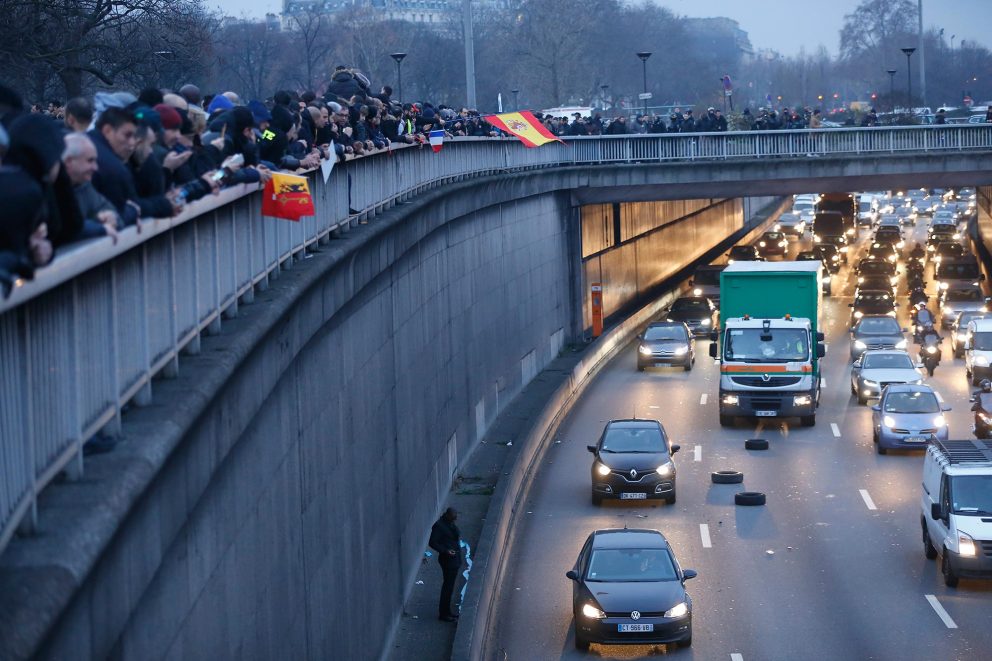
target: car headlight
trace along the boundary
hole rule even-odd
[[[585,603],[582,608],[582,614],[586,617],[592,619],[604,619],[606,616],[604,612],[600,609],[589,603]]]
[[[610,468],[601,462],[597,462],[595,468],[598,474],[605,476],[609,474],[611,470]]]
[[[673,467],[671,463],[667,463],[660,466],[655,471],[660,475],[664,477],[671,476],[674,471]]]
[[[735,260],[731,258],[729,259],[728,260],[728,264],[732,264],[735,263]]]
[[[739,402],[739,397],[735,395],[725,395],[722,399],[722,403],[729,405],[737,405]]]
[[[861,319],[864,315],[865,314],[861,311],[855,311],[854,313],[854,317],[857,319]]]
[[[897,248],[899,249],[903,249],[905,245],[905,242],[903,241],[899,241],[896,245]]]
[[[822,279],[823,284],[827,284],[831,283],[831,277],[829,274],[825,274]]]
[[[952,236],[955,240],[959,240],[961,237],[960,233],[956,233]]]
[[[708,326],[712,323],[711,319],[707,318],[700,320],[700,325],[704,326]]]
[[[974,365],[981,366],[985,367],[989,365],[989,361],[987,357],[983,356],[974,356],[973,361]]]
[[[977,287],[979,286],[979,282],[973,282],[972,285],[973,286]]]
[[[974,540],[970,536],[963,532],[959,532],[958,547],[959,545],[959,554],[962,556],[972,557],[976,555],[976,548]]]
[[[641,345],[639,347],[639,352],[643,355],[650,355],[653,353],[651,348],[649,346]]]
[[[956,339],[960,342],[967,341],[968,337],[967,333],[957,333],[956,335]]]
[[[773,228],[774,231],[778,231],[781,229],[781,225],[779,224],[775,224]]]
[[[863,381],[864,385],[872,387],[877,387],[878,383],[869,379],[864,379]]]
[[[897,260],[897,256],[893,254],[894,255],[889,255],[888,260],[891,262],[896,262]]]
[[[840,260],[840,259],[839,255],[833,254],[835,255],[831,255],[831,260],[835,262]]]
[[[898,349],[904,349],[908,346],[907,341],[908,340],[902,339],[895,344],[895,348]]]
[[[814,242],[817,243],[821,242],[821,238],[818,236],[814,235]]]
[[[856,340],[854,344],[855,348],[861,350],[867,349],[867,347],[866,343],[860,340]]]
[[[928,346],[927,348],[926,346],[926,352],[929,354],[935,354],[937,351],[936,347],[932,346]]]
[[[767,244],[763,241],[762,241],[760,242],[759,243],[759,247],[765,247],[766,245]]]
[[[897,421],[893,417],[886,415],[883,419],[883,423],[886,427],[891,428],[895,427]]]
[[[671,318],[666,318],[666,321],[668,322],[672,322],[675,321]]]
[[[674,350],[674,355],[678,356],[682,356],[688,353],[688,347],[686,346],[680,346]]]
[[[848,252],[848,246],[845,245],[840,248],[840,252],[844,253]]]
[[[693,289],[693,295],[696,296],[701,296],[702,292],[702,289],[697,287]]]
[[[944,415],[937,415],[933,421],[933,425],[938,428],[945,426],[946,422]]]
[[[812,399],[810,395],[798,395],[794,397],[794,406],[806,406],[812,404]]]
[[[664,615],[665,618],[676,618],[685,616],[688,612],[688,606],[685,602],[681,602],[665,612]]]
[[[985,313],[988,311],[986,306],[982,306],[979,310],[980,312]]]
[[[943,290],[947,290],[949,287],[949,283],[945,282],[939,282],[938,285],[939,289]]]
[[[864,277],[859,276],[858,279],[858,283],[861,284],[864,282]]]
[[[896,315],[896,314],[895,310],[891,310],[886,313],[888,316],[895,317]]]
[[[898,278],[897,276],[893,276],[891,277],[890,278],[890,284],[895,285],[898,283]],[[895,260],[895,256],[890,257],[893,261]]]

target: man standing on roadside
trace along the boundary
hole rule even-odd
[[[428,544],[438,555],[438,559],[443,575],[443,580],[440,594],[438,619],[447,622],[457,622],[458,616],[451,611],[451,600],[456,580],[461,564],[460,532],[455,523],[457,516],[457,511],[449,506],[433,526]]]

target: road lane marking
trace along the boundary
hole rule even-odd
[[[712,547],[710,536],[709,529],[707,524],[700,524],[700,532],[702,544],[703,548],[710,548]]]
[[[731,661],[744,661],[743,656],[742,654],[738,653],[733,653],[729,656],[731,657]]]
[[[862,498],[865,503],[866,507],[870,510],[878,510],[867,490],[861,488],[859,491]]]
[[[831,430],[834,436],[840,438],[841,434],[839,427],[836,423],[831,423]]]
[[[704,405],[707,403],[708,395],[707,393],[702,393],[700,397],[700,405]]]
[[[824,388],[826,388],[826,379],[822,377],[821,377],[820,381],[821,389]]]
[[[702,446],[697,444],[694,448],[694,462],[700,462],[702,457]]]
[[[925,597],[947,628],[952,629],[958,628],[956,624],[934,595],[928,593]]]

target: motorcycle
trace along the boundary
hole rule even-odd
[[[920,357],[927,371],[929,376],[933,376],[935,370],[941,359],[941,350],[939,345],[944,340],[937,335],[932,326],[927,330],[925,330],[922,339],[921,353]]]
[[[910,303],[914,308],[918,305],[922,303],[925,307],[928,302],[928,297],[923,287],[916,287],[910,289],[909,296]]]
[[[992,384],[987,379],[982,381],[980,389],[974,393],[971,399],[972,405],[971,409],[974,413],[974,426],[973,430],[976,437],[982,439],[992,438]]]

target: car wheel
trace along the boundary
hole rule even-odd
[[[876,446],[877,454],[882,455],[886,455],[888,450],[880,445]]]
[[[857,395],[857,390],[855,385],[852,381],[850,388],[851,394],[853,395]]]
[[[877,444],[879,441],[879,432],[873,426],[872,437],[873,443]]]
[[[958,351],[960,350],[955,349],[953,353],[954,358],[959,359],[963,357],[964,353],[963,351]]]
[[[726,427],[733,426],[734,422],[734,416],[721,414],[719,416],[719,423],[721,427]]]
[[[948,587],[954,588],[958,586],[959,578],[954,572],[949,560],[949,553],[945,546],[943,550],[941,568],[942,573],[945,584]]]
[[[683,371],[687,372],[691,371],[693,366],[691,362],[687,362],[683,367]]]
[[[801,426],[806,427],[811,427],[815,426],[815,422],[816,416],[814,415],[807,416],[801,416],[800,419]]]
[[[676,493],[673,491],[672,495],[667,496],[665,500],[668,505],[673,505],[675,504],[677,499],[676,497]]]
[[[591,502],[593,506],[601,506],[603,499],[601,495],[595,493],[591,493]]]
[[[580,636],[576,630],[575,635],[575,646],[577,650],[585,651],[589,650],[590,646],[590,641]]]
[[[761,506],[766,504],[766,495],[761,492],[740,492],[735,494],[735,504],[739,506]]]
[[[692,637],[690,633],[690,636],[684,639],[678,643],[678,646],[681,647],[686,648],[691,647],[692,643]]]
[[[715,484],[734,484],[743,482],[743,473],[735,470],[723,470],[721,471],[715,471],[711,473],[711,482]]]
[[[745,439],[745,449],[750,450],[767,450],[769,447],[769,442],[767,439],[759,438],[754,438],[750,439]]]
[[[921,523],[925,557],[930,560],[932,560],[936,558],[938,554],[937,550],[932,544],[925,521],[921,518]]]
[[[643,365],[639,364],[637,366],[637,371],[639,372],[643,372],[645,368]]]
[[[868,398],[860,393],[857,393],[858,404],[861,405],[866,405],[868,400]]]
[[[980,382],[980,380],[977,375],[973,373],[970,378],[971,384],[973,386],[978,386]]]

